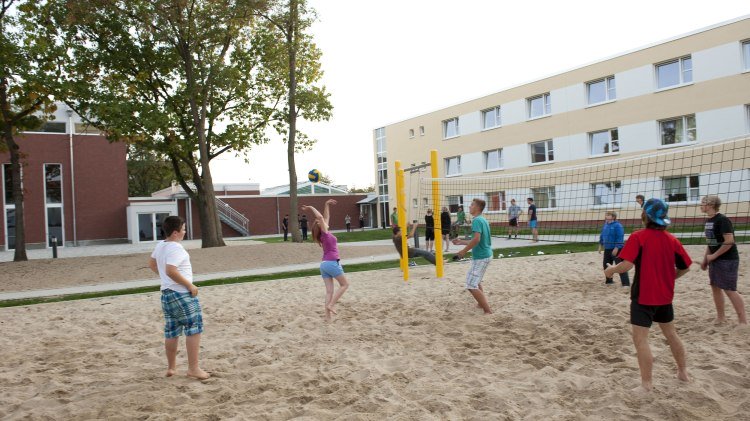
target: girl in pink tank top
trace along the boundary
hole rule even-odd
[[[325,319],[330,322],[332,315],[337,314],[335,310],[335,305],[340,298],[348,288],[349,284],[339,261],[340,258],[337,246],[337,240],[335,236],[329,232],[330,206],[338,203],[335,199],[330,199],[325,202],[324,209],[322,215],[315,207],[308,205],[301,206],[301,211],[310,211],[314,216],[314,220],[312,223],[312,239],[323,248],[323,255],[320,270],[326,288],[325,311]],[[339,288],[335,291],[334,278],[339,284]]]

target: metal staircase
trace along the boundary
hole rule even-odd
[[[233,208],[227,203],[218,198],[216,198],[217,211],[221,221],[236,231],[244,236],[250,236],[249,225],[249,219]]]

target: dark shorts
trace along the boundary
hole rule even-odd
[[[434,230],[435,229],[429,229],[429,228],[425,230],[425,237],[426,241],[431,241],[435,239]]]
[[[517,218],[513,218],[509,220],[509,226],[515,227],[518,226],[518,222]]]
[[[168,289],[162,290],[161,303],[165,319],[164,335],[166,339],[178,337],[183,334],[189,336],[202,333],[203,329],[202,312],[199,300],[188,292],[178,292]]]
[[[709,264],[709,273],[710,285],[715,286],[721,289],[731,291],[736,291],[737,287],[739,260],[715,260]]]
[[[650,328],[653,322],[662,323],[668,323],[674,321],[674,312],[672,304],[656,306],[641,305],[635,301],[631,301],[631,324],[643,327]]]

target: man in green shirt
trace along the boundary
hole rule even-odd
[[[480,199],[474,199],[471,204],[469,209],[470,213],[473,217],[472,228],[473,237],[469,240],[456,238],[452,241],[454,245],[462,245],[466,246],[457,253],[458,258],[463,258],[468,251],[472,251],[472,264],[467,274],[466,281],[466,287],[486,314],[492,313],[486,298],[483,292],[482,279],[493,256],[491,245],[490,227],[488,221],[481,215],[486,205],[485,201]]]
[[[393,211],[390,216],[391,227],[393,228],[398,226],[398,217],[397,208],[395,207],[394,206]]]

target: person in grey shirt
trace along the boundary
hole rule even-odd
[[[515,238],[517,238],[518,232],[518,219],[522,211],[521,210],[520,206],[517,205],[515,199],[511,199],[511,205],[508,209],[509,226],[508,227],[508,239],[512,239],[511,235],[515,233]]]

